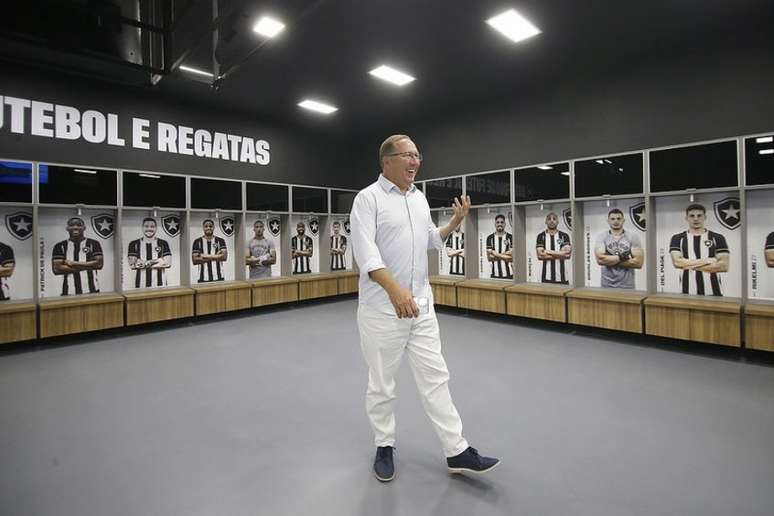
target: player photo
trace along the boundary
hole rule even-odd
[[[607,288],[616,288],[635,289],[635,270],[643,268],[644,258],[644,253],[640,237],[636,232],[628,231],[624,228],[625,220],[624,212],[617,208],[609,210],[607,217],[609,229],[597,235],[594,246],[594,252],[597,264],[601,267],[601,277],[600,286]]]
[[[542,262],[541,277],[541,283],[569,284],[566,262],[571,258],[572,250],[569,234],[558,229],[559,217],[555,212],[549,212],[545,218],[545,230],[537,235],[535,248],[537,259]]]
[[[747,291],[749,299],[761,299],[774,300],[774,233],[771,218],[771,207],[774,202],[774,190],[756,190],[747,192],[746,212],[747,216],[747,262],[745,266],[745,274],[748,287]]]
[[[694,203],[689,205],[685,211],[685,219],[688,226],[687,230],[673,235],[670,240],[669,250],[673,266],[680,271],[679,278],[682,294],[689,294],[719,296],[723,295],[721,275],[729,271],[730,253],[725,235],[709,230],[705,227],[707,215],[704,205]]]
[[[264,221],[258,220],[253,223],[253,230],[254,236],[247,243],[246,263],[249,268],[249,279],[255,279],[268,278],[272,277],[272,265],[276,264],[277,260],[276,246],[273,239],[268,238],[265,233],[266,229]]]
[[[134,289],[167,286],[166,270],[172,266],[172,254],[169,243],[165,240],[157,237],[158,224],[155,218],[147,217],[142,220],[142,237],[131,241],[128,246],[127,256],[129,268],[134,272]]]
[[[459,224],[447,237],[443,252],[448,259],[448,266],[447,273],[451,276],[465,276],[465,262],[464,251],[465,247],[464,240],[464,232]]]
[[[202,223],[203,235],[195,239],[192,246],[192,264],[198,266],[198,274],[197,283],[203,283],[219,281],[224,281],[223,263],[228,259],[228,254],[227,245],[225,239],[215,235],[215,222],[211,219],[205,219]]]
[[[341,271],[347,269],[346,253],[347,249],[347,240],[346,236],[342,234],[342,225],[340,221],[334,221],[331,226],[330,249],[330,267],[331,271]]]
[[[310,260],[314,253],[313,239],[306,235],[306,226],[304,222],[299,221],[296,225],[296,235],[291,238],[291,258],[293,262],[293,274],[304,274],[312,272]]]
[[[51,265],[54,275],[62,277],[61,296],[99,293],[100,290],[97,271],[102,270],[104,263],[104,259],[102,247],[99,241],[85,236],[86,224],[82,218],[76,216],[68,219],[65,228],[69,236],[66,240],[58,242],[53,248]]]
[[[13,275],[16,264],[13,249],[8,245],[0,241],[0,301],[3,301],[11,299],[10,286],[9,280]]]
[[[505,216],[502,214],[497,214],[494,219],[495,231],[487,236],[486,241],[486,247],[487,259],[490,263],[490,278],[501,279],[513,279],[512,266],[512,249],[513,245],[512,234],[505,231]]]
[[[33,271],[34,261],[32,255],[32,241],[33,225],[31,212],[12,207],[0,207],[0,301],[27,299],[33,298]]]

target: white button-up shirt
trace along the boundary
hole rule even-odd
[[[401,286],[407,289],[416,297],[431,297],[428,275],[428,261],[427,250],[432,249],[442,249],[443,245],[439,230],[432,221],[430,209],[424,194],[413,185],[405,194],[393,183],[380,174],[378,180],[358,193],[354,201],[350,216],[352,251],[360,270],[359,287],[359,302],[375,308],[387,310],[394,313],[389,297],[384,289],[369,277],[369,272],[385,267]]]

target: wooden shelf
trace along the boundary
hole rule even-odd
[[[531,283],[521,283],[505,287],[506,299],[506,313],[510,315],[524,317],[562,322],[567,322],[565,294],[572,289],[568,286]]]
[[[195,312],[196,316],[231,311],[246,309],[251,307],[251,284],[244,281],[229,281],[197,285],[192,287],[195,292]]]
[[[744,307],[745,319],[745,344],[747,348],[768,351],[774,351],[774,302],[757,300],[748,302]]]
[[[359,289],[359,273],[352,271],[345,271],[343,272],[333,272],[337,277],[337,291],[339,295],[357,293]]]
[[[456,285],[457,293],[457,306],[461,308],[504,314],[506,313],[506,302],[504,289],[512,284],[510,281],[483,280],[472,279],[462,281]]]
[[[434,304],[456,307],[457,306],[457,294],[456,285],[464,280],[464,277],[436,276],[430,276],[429,281],[433,294]]]
[[[194,316],[194,289],[186,287],[165,287],[165,288],[137,290],[128,292],[124,294],[126,298],[126,322],[128,326],[153,322],[190,317]]]
[[[571,289],[567,294],[568,312],[568,322],[575,324],[624,331],[638,333],[643,333],[643,313],[642,302],[647,297],[646,293],[637,291],[596,288]]]
[[[338,295],[338,278],[336,273],[317,273],[315,274],[305,274],[296,276],[299,282],[298,288],[299,290],[299,299],[304,300],[335,296]]]
[[[299,297],[299,280],[295,277],[276,277],[249,281],[251,288],[251,299],[252,307],[256,307],[279,304],[298,301]]]
[[[42,300],[39,304],[40,314],[40,338],[79,333],[119,327],[124,325],[124,296],[116,293],[101,293],[95,294]]]
[[[646,330],[646,334],[668,337],[677,339],[711,343],[737,347],[741,345],[741,304],[738,300],[720,299],[707,299],[700,296],[684,296],[664,294],[649,295],[644,301]]]
[[[37,305],[31,300],[13,300],[0,303],[0,344],[14,342],[36,339],[37,335]]]

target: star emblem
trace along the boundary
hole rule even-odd
[[[30,230],[29,229],[30,225],[31,227],[31,222],[25,219],[21,219],[13,224],[16,226],[16,232],[25,233]]]
[[[179,225],[176,221],[172,220],[169,220],[167,224],[167,228],[171,231],[175,231],[178,229],[178,225]]]
[[[180,231],[180,220],[179,215],[175,214],[171,214],[162,218],[162,226],[166,234],[171,237],[174,238],[178,236]]]
[[[103,219],[97,223],[100,228],[100,230],[106,232],[106,233],[111,231],[112,225],[113,224],[106,219]]]
[[[725,209],[721,210],[726,216],[727,219],[733,218],[735,219],[739,219],[739,215],[740,209],[736,208],[735,208],[733,204],[731,204],[728,209]]]
[[[107,213],[101,213],[91,217],[92,226],[97,235],[104,239],[107,239],[113,236],[114,230],[114,219],[112,215]]]
[[[25,240],[32,236],[32,214],[28,212],[16,212],[11,214],[6,215],[5,218],[6,227],[9,233],[14,237],[20,240]]]
[[[226,230],[227,231],[232,231],[233,229],[233,224],[229,221],[225,221],[224,223],[224,227]]]
[[[272,221],[270,225],[270,228],[272,232],[278,232],[279,230],[279,222],[275,221]]]
[[[731,230],[737,229],[741,224],[741,210],[738,208],[741,206],[739,198],[735,197],[728,197],[714,202],[714,213],[717,220],[721,225]]]
[[[224,234],[229,238],[234,232],[235,226],[235,222],[233,217],[230,216],[220,219],[220,227]]]

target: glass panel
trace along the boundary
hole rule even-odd
[[[236,181],[226,181],[206,179],[191,178],[191,207],[201,209],[223,209],[242,210],[241,196],[242,198],[241,183]]]
[[[643,157],[641,153],[579,161],[575,162],[575,197],[585,197],[605,195],[618,195],[638,193],[643,193]]]
[[[248,183],[246,193],[247,210],[285,212],[289,211],[288,202],[288,185],[280,185],[256,183]]]
[[[737,185],[737,149],[735,140],[724,142],[654,151],[650,152],[650,179],[651,191],[656,192],[682,190],[690,188],[700,189],[705,188],[728,187]]]
[[[453,178],[438,180],[425,181],[425,195],[428,201],[430,208],[439,208],[450,207],[453,203],[453,199],[462,195],[462,177]]]
[[[746,167],[746,185],[774,184],[774,135],[769,135],[745,139]]]
[[[350,213],[354,199],[358,192],[354,192],[337,190],[331,190],[332,202],[332,213]]]
[[[317,213],[327,213],[328,209],[327,194],[327,190],[316,188],[293,187],[293,211],[300,213],[312,212]]]
[[[24,163],[8,161],[0,161],[0,202],[15,202],[32,203],[32,165],[29,163]]]
[[[124,172],[123,177],[123,189],[124,205],[128,206],[185,208],[185,177],[170,176],[147,173]]]
[[[515,202],[569,198],[569,162],[548,165],[519,169],[515,170],[514,185],[514,198]]]
[[[39,169],[39,197],[41,203],[62,204],[117,205],[117,175],[115,170],[101,170],[97,169],[68,167],[40,164]]]
[[[507,171],[470,176],[466,177],[466,193],[471,199],[473,205],[510,203],[510,172]]]

